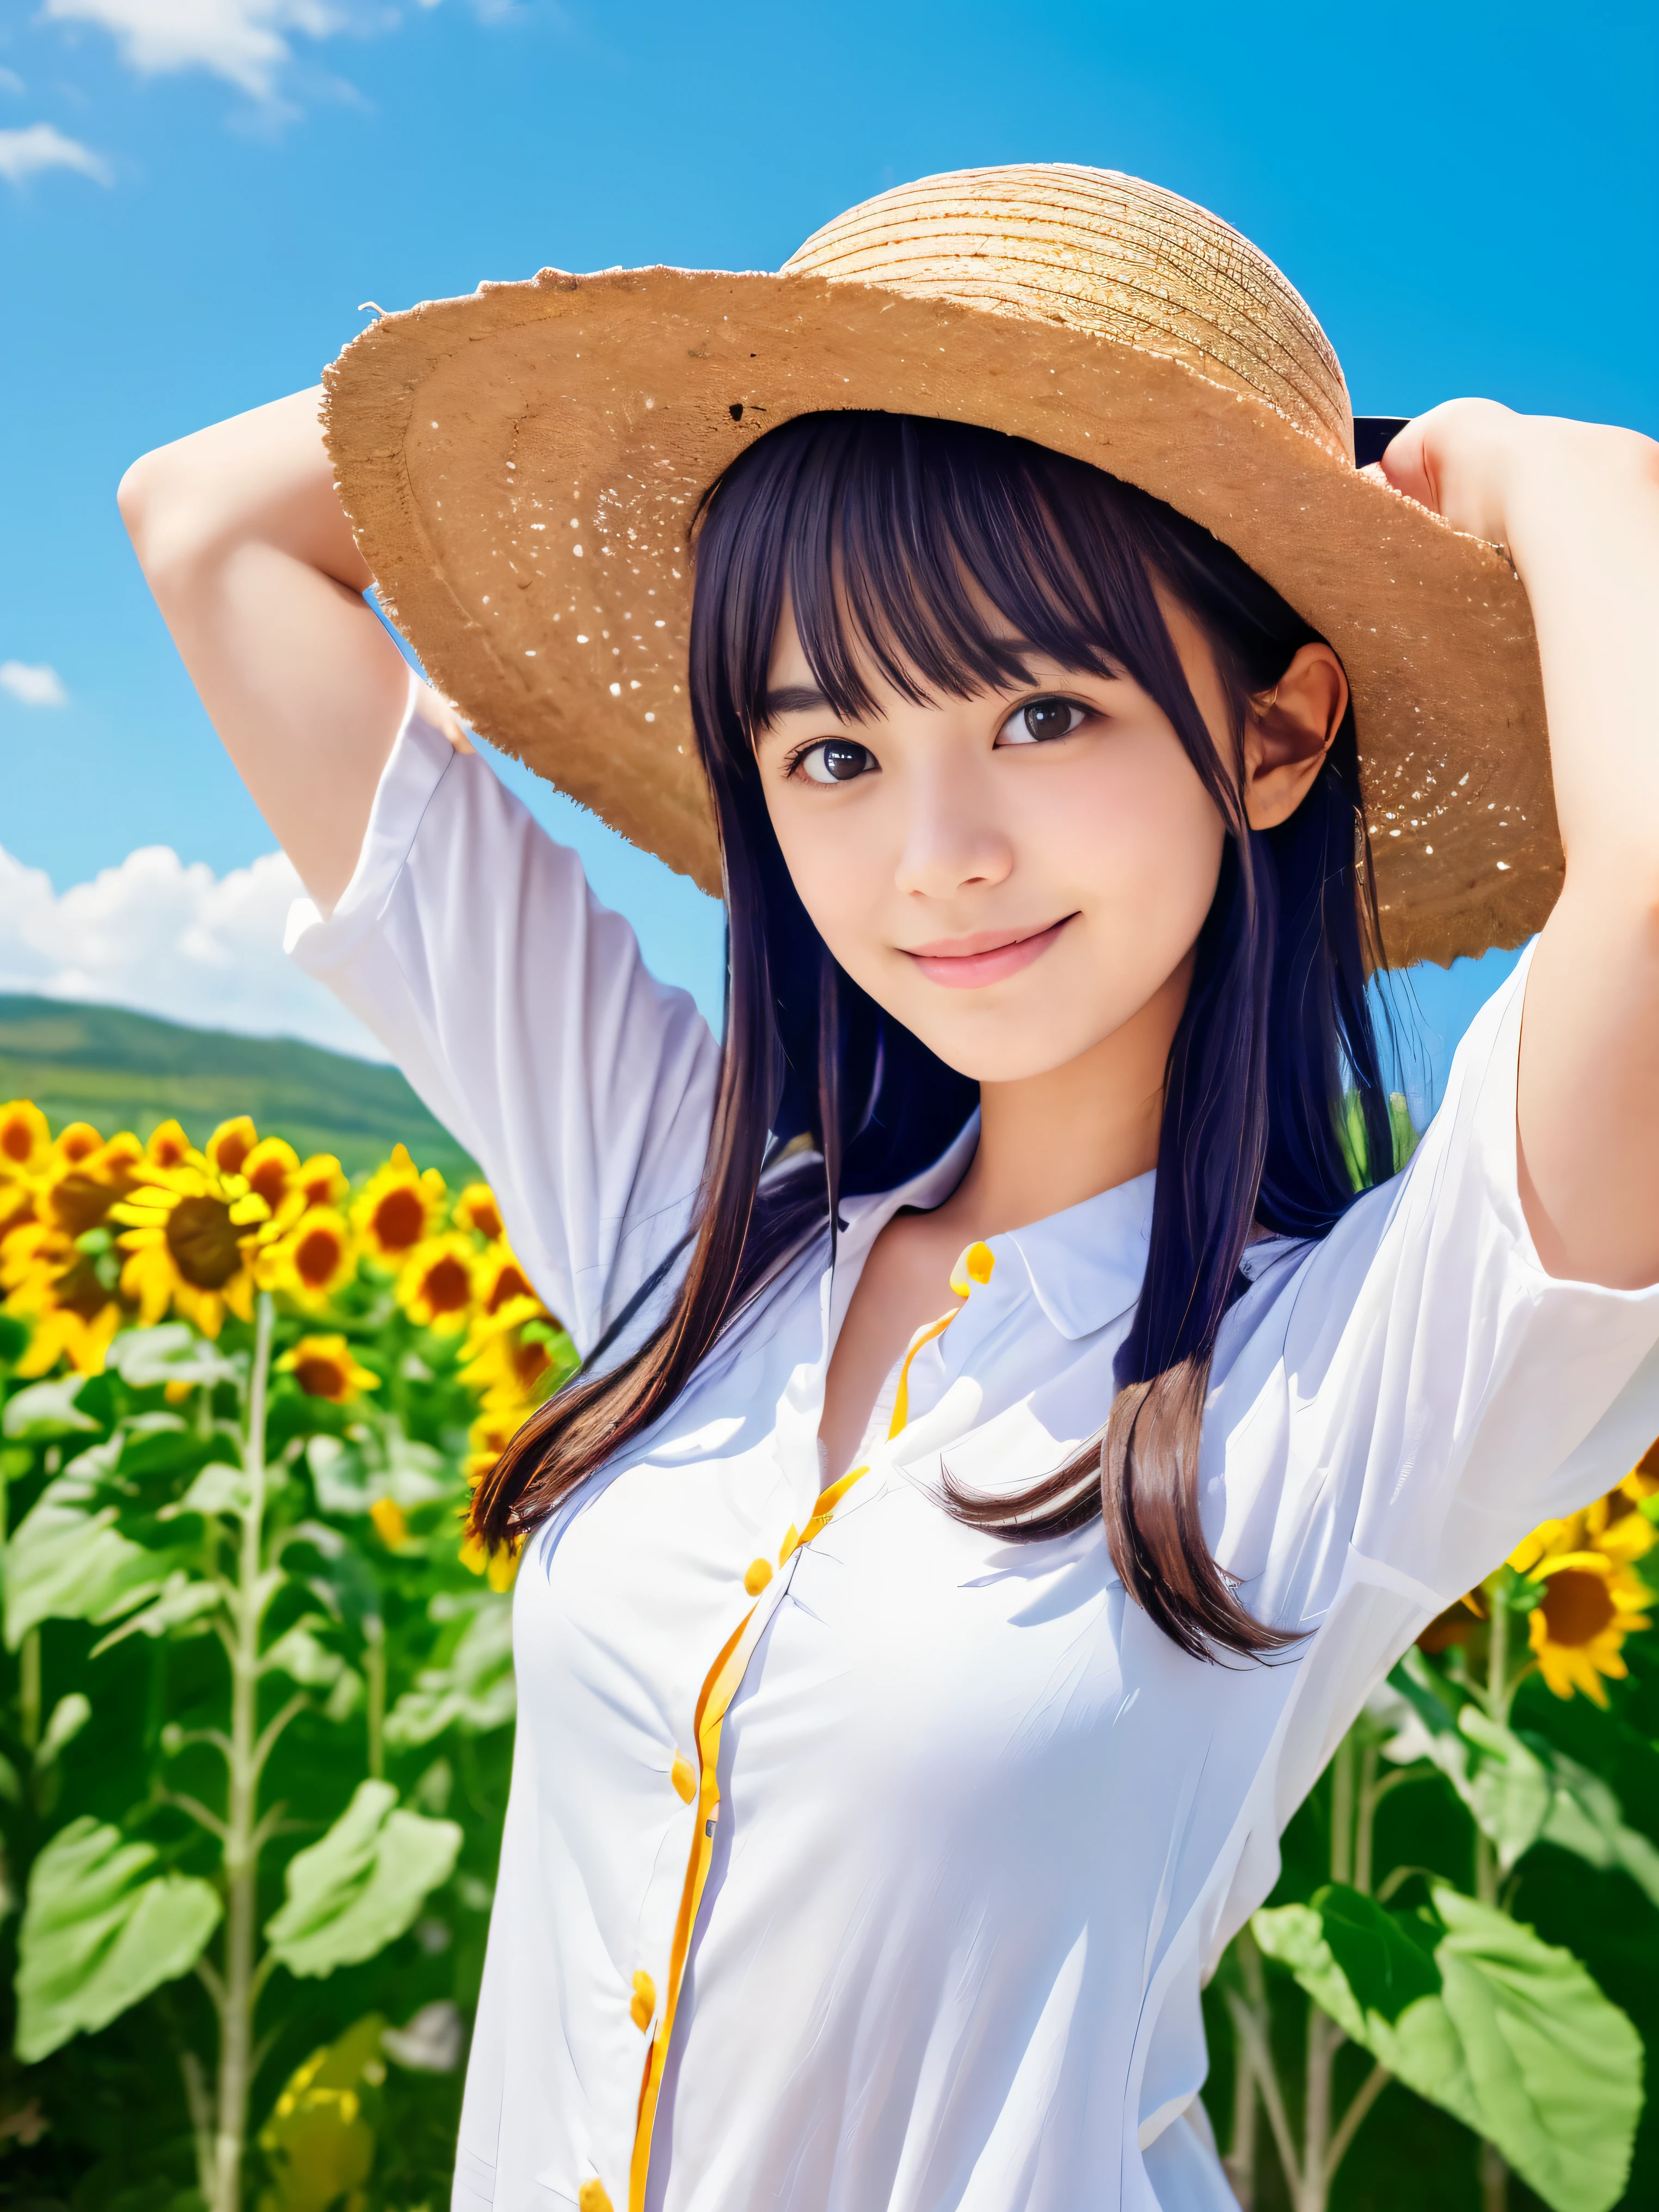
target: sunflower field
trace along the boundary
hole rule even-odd
[[[238,1116],[196,1144],[171,1120],[141,1140],[0,1105],[0,1989],[11,2012],[0,2069],[0,2199],[27,2212],[438,2212],[446,2204],[465,2050],[482,1961],[512,1750],[511,1560],[463,1542],[467,1494],[527,1413],[575,1369],[574,1350],[519,1267],[486,1186],[450,1190],[402,1149],[359,1183]],[[1659,2030],[1659,1447],[1584,1514],[1545,1527],[1426,1632],[1376,1696],[1286,1833],[1279,1887],[1229,1952],[1206,1995],[1211,2122],[1244,2212],[1608,2212],[1659,2205],[1659,2130],[1644,2100]]]

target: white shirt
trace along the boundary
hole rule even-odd
[[[810,1252],[708,1358],[669,1415],[538,1532],[515,1584],[520,1717],[510,1803],[460,2131],[456,2212],[1216,2212],[1231,2203],[1197,2095],[1206,2071],[1200,1982],[1277,1875],[1279,1835],[1375,1683],[1428,1620],[1494,1566],[1530,1527],[1608,1488],[1659,1431],[1659,1297],[1551,1279],[1540,1268],[1517,1202],[1514,1101],[1524,961],[1463,1040],[1442,1107],[1407,1171],[1361,1199],[1322,1243],[1256,1244],[1213,1364],[1200,1463],[1206,1533],[1254,1613],[1306,1638],[1273,1664],[1205,1665],[1183,1656],[1125,1596],[1097,1522],[1073,1537],[1018,1547],[952,1521],[934,1500],[941,1469],[984,1489],[1021,1487],[1103,1424],[1148,1243],[1150,1175],[975,1250],[966,1304],[910,1357],[892,1434],[873,1421],[868,1468],[819,1522],[817,1432],[830,1352],[871,1243],[901,1203],[936,1204],[959,1179],[975,1132],[902,1190],[847,1202],[837,1267]],[[646,974],[632,936],[490,773],[414,715],[388,763],[356,876],[331,919],[296,906],[290,949],[364,1019],[490,1178],[528,1273],[585,1348],[684,1230],[702,1167],[719,1051],[689,999]]]

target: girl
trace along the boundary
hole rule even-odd
[[[1171,194],[1091,170],[1023,168],[931,179],[839,218],[775,278],[652,270],[540,278],[379,323],[331,372],[327,452],[306,393],[140,461],[122,498],[149,578],[224,741],[306,884],[290,949],[365,1018],[501,1191],[515,1247],[587,1358],[479,1487],[475,1527],[524,1551],[514,1605],[520,1717],[513,1792],[461,2130],[454,2205],[675,2212],[1198,2212],[1231,2202],[1203,2115],[1202,1977],[1275,1878],[1278,1835],[1370,1691],[1414,1635],[1543,1517],[1582,1505],[1659,1430],[1659,453],[1642,437],[1457,401],[1409,424],[1362,478],[1340,371],[1306,307],[1246,241]],[[643,971],[630,933],[509,798],[363,602],[372,581],[466,718],[726,897],[731,956],[724,1040]],[[1515,943],[1547,917],[1535,946],[1466,1036],[1434,1124],[1397,1176],[1367,983],[1377,965]]]

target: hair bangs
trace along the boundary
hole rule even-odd
[[[740,477],[746,508],[738,526],[720,641],[722,690],[750,742],[769,720],[769,670],[778,624],[787,605],[814,684],[841,720],[857,722],[878,712],[872,678],[916,705],[1031,684],[1031,654],[1099,675],[1142,672],[1160,625],[1144,568],[1107,511],[1066,498],[1056,474],[1083,467],[1013,437],[928,418],[852,412],[797,419],[787,438],[767,437],[744,455],[714,494]]]

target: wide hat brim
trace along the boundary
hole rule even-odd
[[[578,276],[556,271],[381,318],[353,342],[326,374],[325,429],[343,501],[383,601],[434,683],[481,733],[715,896],[721,887],[718,843],[688,708],[689,528],[703,491],[754,439],[802,412],[847,408],[921,414],[989,426],[1096,464],[1163,499],[1237,549],[1340,653],[1352,683],[1386,957],[1391,967],[1516,945],[1542,924],[1562,881],[1535,640],[1525,594],[1504,555],[1355,470],[1350,453],[1180,359],[1030,316],[815,275],[703,272],[656,268]]]

